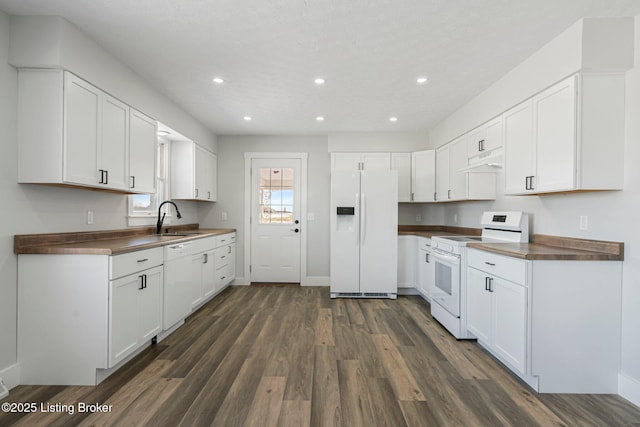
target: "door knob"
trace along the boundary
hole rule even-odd
[[[292,231],[293,231],[297,233],[299,232],[299,229],[297,228],[289,230]]]

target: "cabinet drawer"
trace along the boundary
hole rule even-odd
[[[111,280],[131,274],[156,266],[163,264],[163,249],[161,247],[144,250],[109,257],[109,279]]]
[[[196,254],[214,249],[217,245],[217,241],[215,236],[210,237],[191,240],[192,244],[191,246],[193,254]]]
[[[480,250],[468,248],[468,266],[508,280],[523,285],[526,283],[526,261],[521,260]]]
[[[232,256],[232,248],[229,244],[228,246],[217,248],[215,251],[215,265],[216,269],[229,264],[230,260]]]
[[[418,237],[418,250],[431,250],[431,239],[423,237]]]
[[[225,234],[218,236],[216,236],[216,247],[225,246],[236,242],[236,233],[227,233],[229,234]]]

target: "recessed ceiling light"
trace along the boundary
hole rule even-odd
[[[398,120],[398,118],[396,117],[391,117],[390,116],[389,121],[393,122],[397,122]]]
[[[324,117],[322,116],[317,116],[316,119],[316,121],[320,121],[318,122],[324,121]]]
[[[423,76],[419,77],[416,80],[418,84],[424,84],[428,82],[428,78]]]
[[[224,80],[223,79],[219,77],[216,77],[212,79],[214,83],[219,84],[223,84],[224,82]]]
[[[161,130],[157,132],[157,135],[162,137],[167,136],[170,134],[168,131]]]
[[[252,119],[252,117],[250,116],[245,116],[242,118],[246,121],[251,121]]]
[[[321,85],[325,84],[325,79],[323,78],[316,78],[314,81],[315,84],[317,85]]]

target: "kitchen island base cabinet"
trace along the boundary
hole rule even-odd
[[[523,260],[468,248],[468,296],[467,307],[469,331],[478,338],[478,342],[538,392],[547,393],[617,393],[618,374],[620,366],[620,333],[622,262],[613,261]]]

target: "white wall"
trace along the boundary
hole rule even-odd
[[[638,220],[640,213],[640,169],[637,165],[640,154],[640,15],[635,20],[635,67],[626,73],[625,179],[624,191],[618,191],[518,197],[514,196],[503,196],[503,174],[498,175],[498,199],[491,202],[473,202],[444,204],[444,224],[478,227],[481,213],[486,210],[523,210],[532,216],[532,233],[557,235],[589,239],[620,241],[625,243],[625,260],[623,264],[623,309],[621,325],[622,339],[622,355],[621,384],[626,382],[633,391],[625,396],[640,405],[640,228]],[[444,143],[451,134],[458,132],[462,133],[467,129],[451,131],[459,125],[473,127],[485,111],[498,114],[505,105],[502,95],[508,93],[510,85],[515,87],[520,81],[509,76],[503,81],[498,82],[433,129],[431,136],[434,144]],[[555,63],[563,63],[562,49],[557,49],[555,55],[543,55],[549,62],[549,68],[553,69]],[[521,67],[516,71],[520,78],[527,78],[527,72],[533,79],[538,67]],[[588,215],[588,231],[579,231],[579,219],[581,215]],[[458,224],[453,223],[454,213],[458,215]],[[579,304],[579,294],[575,301]]]
[[[285,152],[308,153],[308,193],[307,212],[315,215],[315,221],[302,220],[301,226],[307,231],[307,276],[318,278],[329,278],[329,214],[330,192],[330,157],[328,152],[327,137],[323,136],[218,136],[218,201],[214,204],[200,204],[199,215],[201,227],[237,228],[237,255],[236,270],[238,275],[242,275],[245,257],[244,238],[245,234],[244,225],[245,218],[244,205],[245,175],[244,177],[245,152]],[[227,212],[228,221],[221,221],[221,212]]]
[[[13,254],[13,235],[21,234],[100,230],[126,228],[127,196],[96,191],[17,184],[17,70],[9,64],[10,27],[12,18],[0,11],[0,95],[0,120],[2,156],[0,156],[0,193],[2,197],[2,207],[0,216],[0,374],[11,388],[19,381],[16,351],[17,256]],[[141,79],[102,50],[96,48],[95,57],[92,53],[82,52],[83,59],[78,52],[73,63],[90,77],[102,75],[104,80],[99,82],[132,94],[127,100],[145,112],[146,106],[154,103],[152,114],[159,113],[168,123],[172,123],[171,116],[179,117],[176,127],[188,128],[204,138],[209,147],[215,148],[215,140],[210,131],[196,132],[201,126],[168,100],[147,85],[141,86]],[[197,204],[193,202],[179,202],[184,223],[198,222]],[[95,212],[93,225],[86,225],[86,212],[89,208]],[[82,41],[82,34],[75,32],[75,43],[93,43],[90,41]]]

